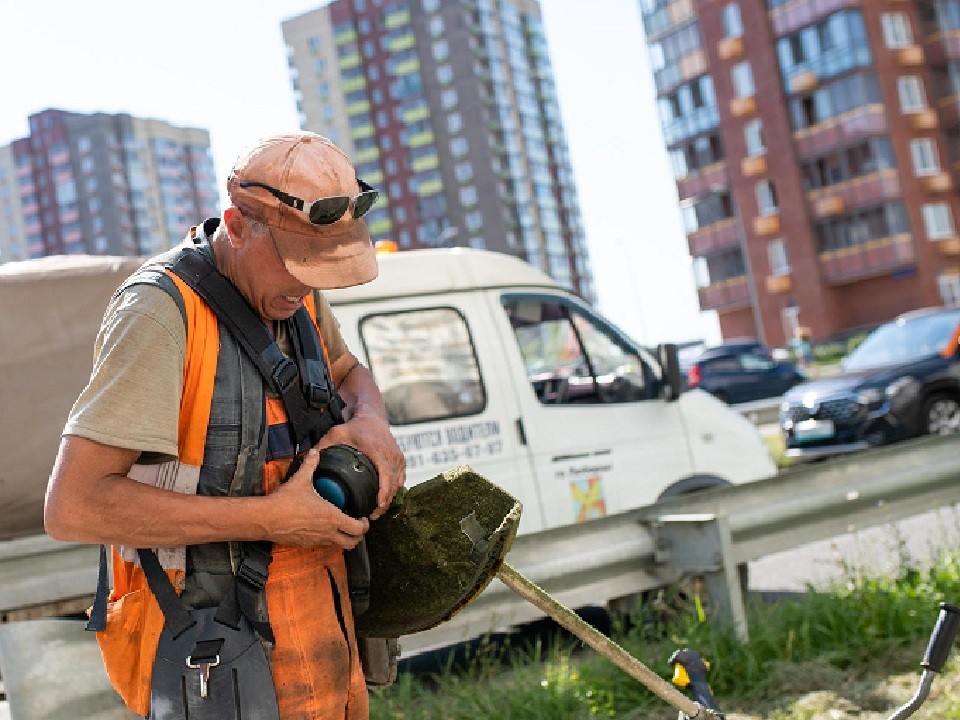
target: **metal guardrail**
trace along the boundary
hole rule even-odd
[[[859,528],[887,523],[960,501],[960,445],[956,437],[925,438],[794,469],[762,481],[673,498],[647,508],[518,538],[508,556],[511,564],[569,607],[601,604],[673,583],[686,572],[702,573],[714,583],[709,587],[744,633],[742,599],[736,573],[737,565],[763,556]],[[0,612],[67,598],[89,598],[95,589],[97,547],[70,545],[39,537],[0,544]],[[491,631],[502,631],[542,615],[496,579],[484,593],[454,618],[435,629],[402,639],[407,654],[466,640]]]

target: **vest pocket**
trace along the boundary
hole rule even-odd
[[[128,707],[143,717],[149,713],[150,687],[157,646],[164,623],[163,615],[155,599],[146,589],[137,589],[108,604],[106,630],[96,633],[107,674],[113,686]]]

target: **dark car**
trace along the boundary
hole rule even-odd
[[[929,308],[904,314],[874,330],[858,348],[842,360],[842,374],[797,386],[785,395],[781,408],[780,423],[789,457],[802,460],[813,459],[884,444],[924,434],[946,434],[960,429],[960,309]]]
[[[691,364],[687,373],[687,383],[689,387],[697,387],[714,395],[725,402],[734,404],[781,396],[790,388],[807,379],[804,373],[792,362],[776,361],[761,343],[754,339],[727,341],[719,346],[707,349]]]

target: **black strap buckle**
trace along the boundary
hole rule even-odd
[[[310,406],[315,409],[325,410],[330,402],[331,394],[328,388],[316,383],[309,383],[305,389],[305,395]]]
[[[251,562],[249,558],[244,558],[241,562],[237,570],[237,578],[241,579],[261,591],[265,587],[268,575],[268,572],[266,567],[257,562]]]
[[[299,377],[299,372],[295,362],[288,358],[284,358],[274,366],[271,375],[271,379],[275,387],[281,395],[288,392]]]

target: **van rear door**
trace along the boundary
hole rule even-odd
[[[545,527],[563,526],[653,503],[664,488],[692,473],[692,461],[678,404],[660,399],[661,383],[652,356],[636,346],[601,317],[569,295],[513,292],[505,294],[493,291],[487,296],[499,321],[503,353],[509,365],[518,400],[521,425],[534,469]]]

